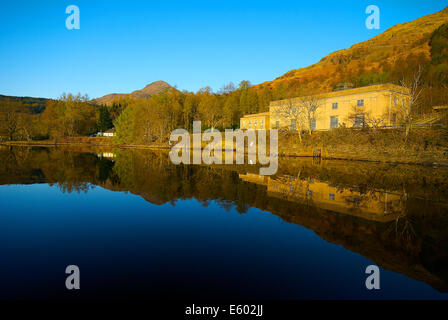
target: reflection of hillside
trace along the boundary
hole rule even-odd
[[[292,176],[285,175],[272,178],[249,173],[238,175],[242,180],[263,185],[267,187],[267,194],[271,197],[276,197],[295,202],[306,203],[311,206],[335,212],[357,216],[369,220],[387,222],[395,220],[403,210],[402,195],[388,192],[375,190],[364,193],[347,188],[335,187],[325,182],[318,181],[314,179],[309,179],[305,180]]]
[[[417,167],[398,167],[380,166],[368,164],[330,162],[325,165],[315,166],[306,161],[281,161],[278,176],[264,177],[254,174],[242,174],[251,170],[248,166],[226,166],[172,165],[166,153],[159,153],[146,150],[114,150],[114,161],[94,153],[86,153],[56,148],[14,148],[0,151],[0,184],[50,183],[55,184],[64,192],[88,192],[90,183],[115,191],[124,191],[137,195],[154,204],[174,203],[178,199],[196,199],[205,206],[212,200],[227,210],[234,208],[241,213],[246,213],[249,207],[255,207],[276,215],[285,221],[309,228],[325,240],[341,245],[368,258],[383,267],[427,283],[440,290],[448,291],[448,220],[446,200],[447,179],[446,171]],[[100,150],[107,153],[111,150]]]

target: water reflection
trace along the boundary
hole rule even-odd
[[[395,192],[390,192],[383,190],[371,190],[364,192],[357,191],[347,187],[336,187],[324,181],[315,180],[314,178],[303,179],[293,176],[285,175],[273,177],[263,176],[249,173],[239,175],[241,180],[266,186],[268,196],[284,199],[288,201],[307,204],[309,206],[316,207],[334,212],[356,216],[364,219],[381,222],[389,222],[397,219],[405,207],[406,198],[406,194]]]
[[[0,184],[24,184],[45,183],[58,186],[62,192],[86,193],[95,185],[114,191],[125,191],[142,197],[149,202],[157,205],[195,198],[206,207],[213,200],[226,210],[234,208],[243,215],[251,206],[268,211],[286,221],[311,229],[322,238],[364,256],[385,268],[429,284],[438,291],[448,291],[448,170],[404,165],[395,165],[334,161],[322,161],[291,159],[280,159],[278,174],[271,177],[257,175],[258,168],[250,165],[190,166],[171,164],[167,153],[145,150],[117,149],[29,148],[0,148]]]

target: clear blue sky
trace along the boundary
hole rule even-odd
[[[216,92],[224,83],[248,80],[255,84],[274,79],[288,71],[318,62],[322,57],[336,50],[349,47],[355,43],[369,39],[396,24],[413,20],[421,16],[439,11],[448,5],[446,0],[346,1],[301,1],[265,0],[151,1],[104,1],[84,0],[56,1],[25,1],[16,0],[0,2],[0,94],[56,98],[63,92],[86,93],[93,98],[114,92],[129,92],[142,88],[152,81],[163,80],[182,89],[195,91],[209,84]],[[365,8],[372,3],[381,9],[381,30],[368,30],[365,26]],[[65,26],[66,15],[65,8],[73,3],[80,8],[80,30],[67,30]]]

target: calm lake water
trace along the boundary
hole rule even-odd
[[[249,165],[229,166],[172,165],[167,153],[144,150],[88,150],[61,148],[11,148],[0,146],[0,252],[2,256],[0,267],[0,299],[79,299],[134,298],[226,299],[383,299],[448,298],[448,170],[443,168],[336,161],[314,161],[310,159],[281,159],[276,176],[264,177],[258,175],[258,168]],[[65,288],[65,267],[72,264],[79,266],[81,273],[81,290],[70,291]],[[367,290],[365,268],[372,263],[380,267],[381,290]]]

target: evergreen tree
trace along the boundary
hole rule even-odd
[[[108,107],[104,106],[99,106],[98,109],[98,116],[97,127],[100,132],[104,132],[113,127],[112,122],[110,114]]]

